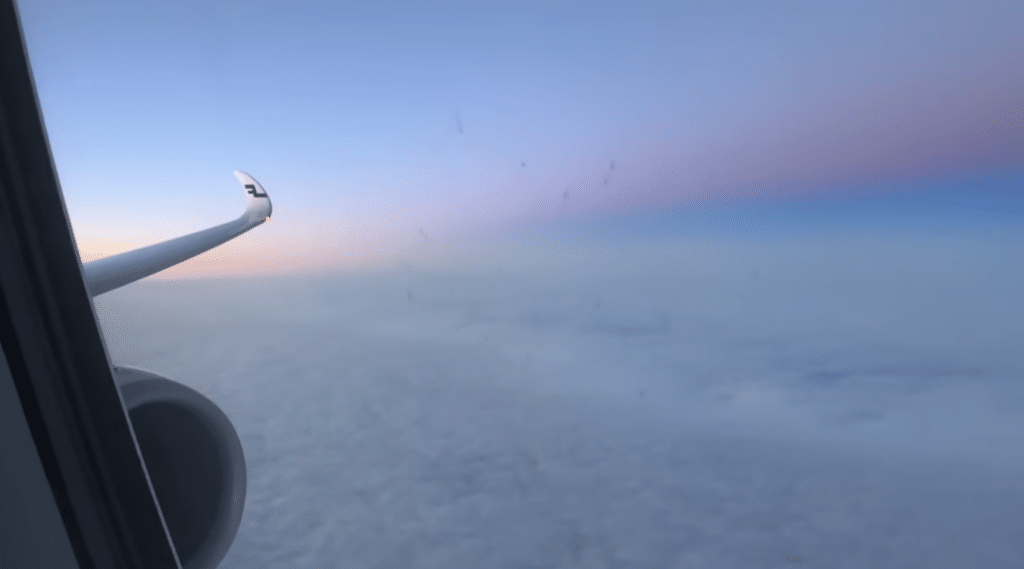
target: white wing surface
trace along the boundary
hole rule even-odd
[[[272,211],[271,202],[266,192],[258,182],[245,172],[235,171],[235,176],[250,197],[244,212],[238,219],[207,229],[152,245],[88,262],[83,264],[83,273],[89,296],[96,296],[156,273],[202,253],[228,241],[269,219]]]

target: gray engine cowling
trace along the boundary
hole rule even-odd
[[[114,376],[120,390],[154,490],[180,561],[184,569],[214,569],[225,556],[240,526],[246,493],[246,468],[241,442],[235,429],[226,416],[213,402],[191,388],[144,370],[122,366],[113,366]]]

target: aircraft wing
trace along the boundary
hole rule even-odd
[[[258,182],[245,172],[235,171],[235,176],[250,197],[244,212],[238,219],[210,228],[149,246],[99,259],[83,264],[83,276],[90,296],[96,296],[156,273],[202,253],[228,241],[261,224],[270,218],[272,210],[271,202],[266,192]]]

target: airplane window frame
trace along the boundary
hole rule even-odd
[[[109,363],[92,304],[84,282],[81,265],[42,118],[15,0],[0,1],[0,341],[37,451],[80,568],[181,568],[157,503]]]

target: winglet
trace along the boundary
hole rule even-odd
[[[269,197],[261,185],[247,173],[235,170],[234,174],[250,197],[245,210],[240,217],[232,221],[187,235],[138,249],[110,256],[83,264],[83,275],[87,289],[91,296],[99,295],[158,272],[198,255],[248,231],[269,219],[272,209]]]
[[[268,195],[259,182],[246,172],[240,171],[234,171],[234,175],[250,197],[245,212],[251,223],[260,223],[270,218],[272,211],[272,205]]]

